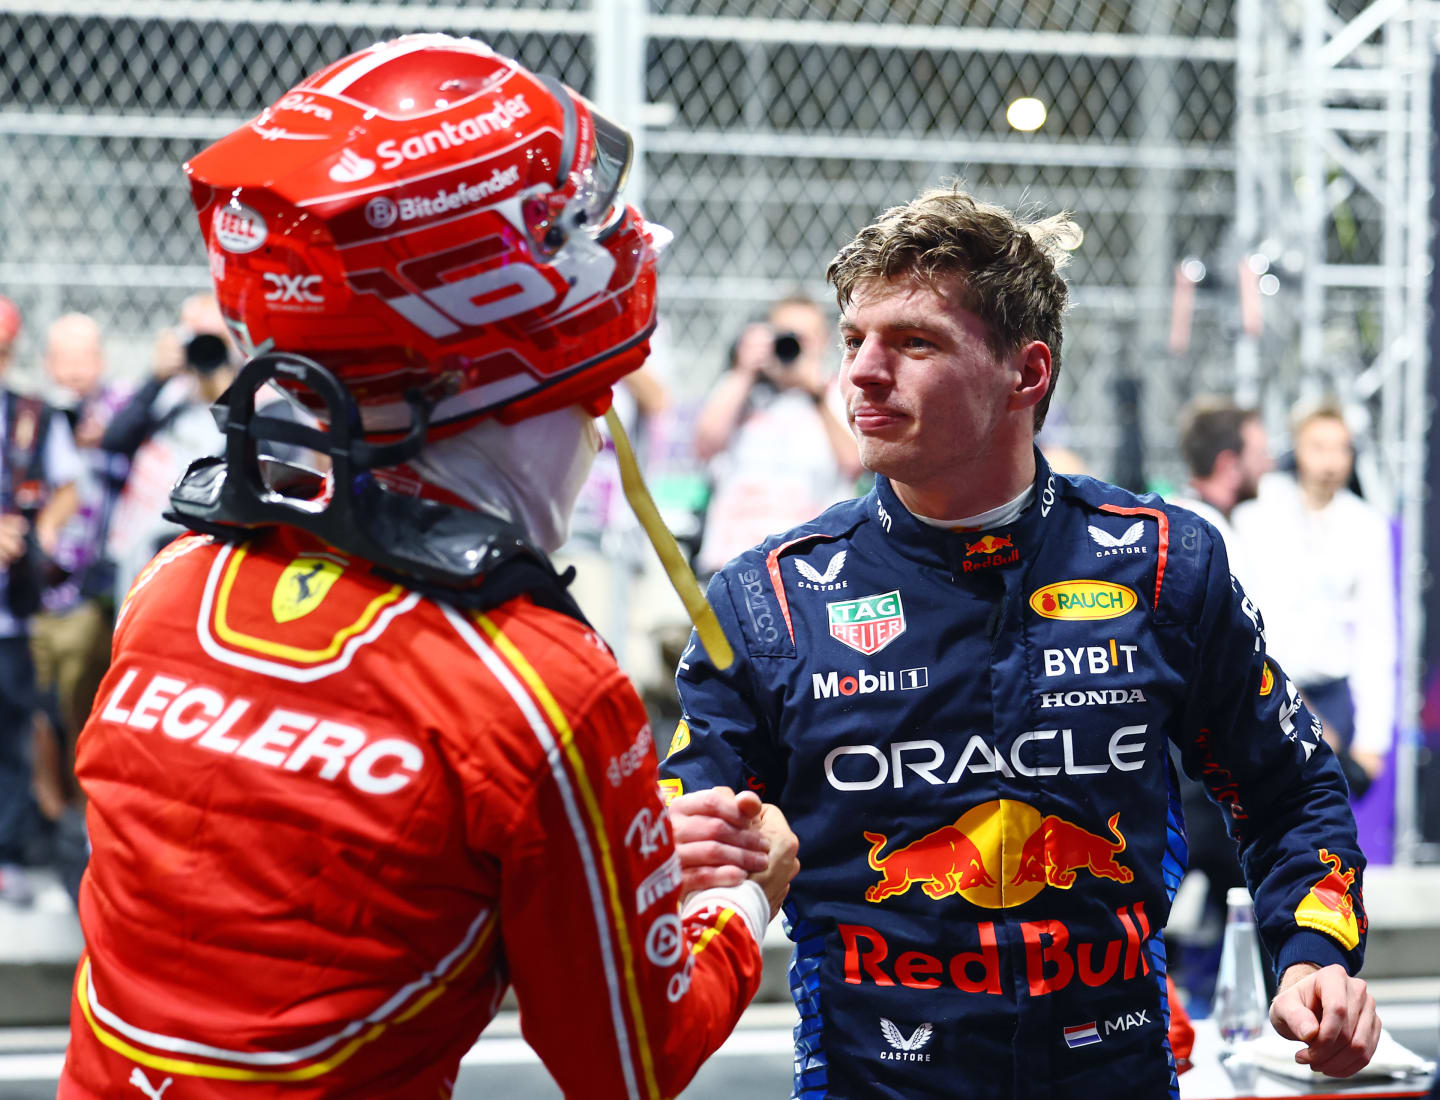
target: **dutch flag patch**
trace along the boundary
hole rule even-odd
[[[1064,1039],[1068,1047],[1072,1049],[1102,1042],[1098,1031],[1096,1022],[1092,1021],[1088,1023],[1066,1027],[1063,1030]]]

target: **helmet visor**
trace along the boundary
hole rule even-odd
[[[628,131],[607,117],[582,97],[582,101],[589,112],[594,132],[592,152],[587,163],[579,167],[580,185],[577,197],[584,214],[582,225],[591,235],[598,235],[611,225],[624,210],[616,201],[628,177],[634,155],[634,143]]]

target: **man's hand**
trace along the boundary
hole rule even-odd
[[[166,328],[158,331],[152,344],[152,373],[157,379],[166,380],[178,374],[185,365],[184,349],[174,330]]]
[[[1311,963],[1298,963],[1287,968],[1280,981],[1280,991],[1270,1008],[1270,1021],[1277,1032],[1287,1038],[1306,1043],[1307,1049],[1297,1052],[1296,1061],[1328,1076],[1347,1077],[1366,1067],[1373,1055],[1382,1030],[1374,999],[1368,992],[1364,981],[1350,976],[1338,963],[1320,969]]]
[[[766,870],[751,875],[763,888],[769,901],[771,920],[778,913],[788,893],[789,885],[799,870],[798,851],[798,840],[780,808],[774,804],[764,803],[759,820],[760,831],[768,841],[769,861]]]
[[[1378,778],[1384,766],[1384,758],[1378,753],[1352,748],[1350,752],[1351,757],[1366,773],[1372,781]]]
[[[774,348],[774,334],[768,325],[759,322],[748,325],[739,338],[735,347],[734,370],[736,374],[752,381],[761,374],[773,371],[775,365]]]
[[[668,813],[676,849],[681,861],[683,895],[712,887],[737,886],[753,873],[765,872],[770,863],[767,855],[770,841],[760,828],[761,801],[754,792],[744,791],[737,794],[726,786],[679,796],[669,805]]]
[[[29,526],[24,517],[17,514],[0,515],[0,567],[8,566],[21,557],[25,550],[25,537]]]

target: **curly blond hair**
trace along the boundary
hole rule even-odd
[[[1050,388],[1033,413],[1036,431],[1043,425],[1061,368],[1062,317],[1068,305],[1068,288],[1059,273],[1083,239],[1083,232],[1067,212],[1036,220],[1024,220],[999,205],[980,201],[956,186],[928,189],[909,202],[885,211],[837,253],[827,269],[826,280],[835,287],[840,308],[846,309],[858,287],[869,281],[913,278],[932,284],[952,276],[960,277],[961,305],[987,323],[989,348],[998,357],[1007,356],[1032,339],[1042,341],[1051,349],[1052,370]]]

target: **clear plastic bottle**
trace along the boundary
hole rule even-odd
[[[1230,889],[1227,894],[1227,918],[1212,1012],[1222,1039],[1227,1047],[1260,1037],[1268,1009],[1254,914],[1250,894],[1242,887]]]

